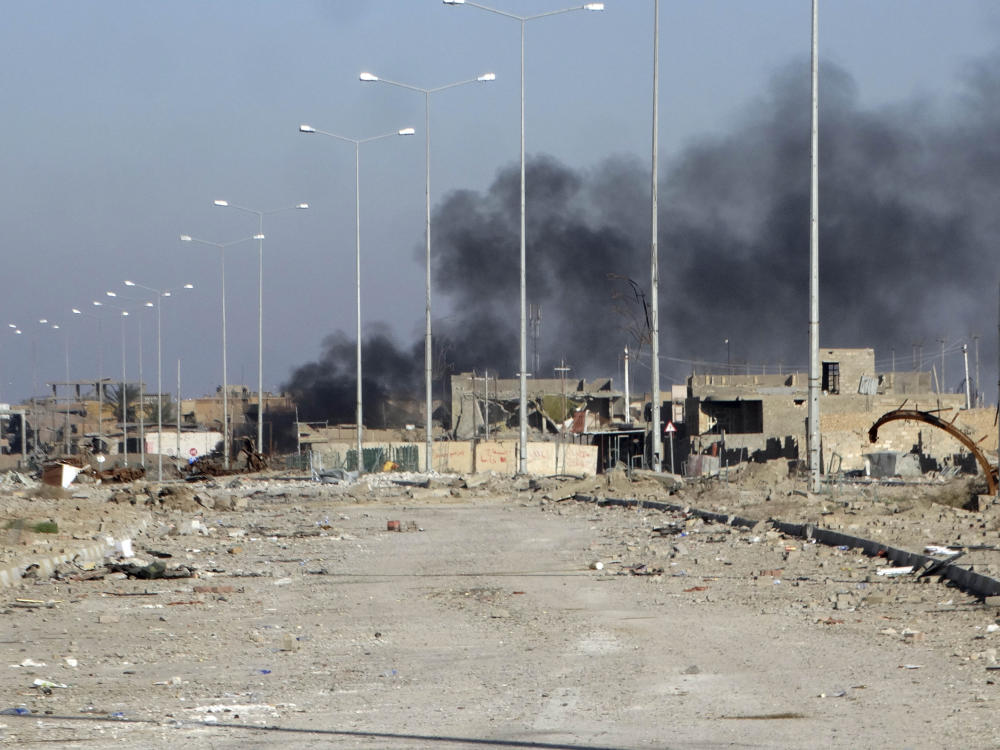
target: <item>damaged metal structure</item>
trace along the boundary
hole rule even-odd
[[[984,436],[978,441],[974,441],[964,432],[955,426],[955,422],[960,413],[957,409],[955,415],[950,422],[943,420],[933,411],[923,411],[915,409],[904,409],[905,401],[900,407],[881,416],[868,431],[868,438],[871,443],[876,443],[878,439],[878,431],[883,425],[896,421],[916,421],[935,427],[944,431],[964,445],[975,458],[987,482],[989,495],[996,495],[998,486],[998,466],[992,466],[978,445],[990,436]]]
[[[580,434],[626,421],[627,413],[624,394],[614,388],[612,378],[601,378],[593,380],[552,378],[530,380],[528,384],[528,425],[546,435],[556,435],[566,432]],[[451,377],[451,434],[457,439],[489,437],[490,433],[517,427],[518,419],[520,381],[514,378],[508,379],[478,376],[474,373],[463,373]]]

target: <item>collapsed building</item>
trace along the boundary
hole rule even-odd
[[[144,454],[155,454],[160,448],[165,456],[187,458],[223,450],[223,395],[221,389],[210,396],[181,400],[180,409],[170,394],[150,392],[138,381],[125,383],[128,406],[127,420],[122,421],[120,399],[123,384],[107,379],[97,381],[48,382],[50,393],[2,411],[24,418],[3,418],[1,451],[12,454],[39,453],[69,455],[103,455],[123,460]],[[288,395],[265,393],[263,433],[266,452],[295,452],[295,407]],[[234,456],[245,436],[256,439],[258,405],[256,392],[245,386],[231,386],[228,395],[229,432]],[[158,430],[162,410],[163,431]]]

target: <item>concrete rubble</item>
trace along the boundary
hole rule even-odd
[[[0,475],[0,512],[5,525],[2,564],[16,574],[0,592],[6,671],[0,673],[6,701],[0,743],[110,739],[122,747],[163,747],[204,736],[205,725],[307,725],[333,701],[355,702],[346,691],[423,690],[412,665],[380,657],[404,625],[359,596],[371,587],[443,565],[452,577],[417,579],[407,589],[415,610],[446,608],[453,639],[470,626],[518,644],[524,654],[575,625],[575,618],[531,607],[532,576],[490,571],[506,543],[488,541],[494,532],[477,528],[482,517],[496,530],[512,523],[509,539],[549,538],[559,526],[578,529],[579,543],[558,548],[558,562],[503,561],[524,572],[533,564],[568,577],[561,585],[593,585],[632,598],[639,619],[682,610],[693,624],[703,617],[729,617],[736,640],[767,641],[775,624],[809,634],[799,646],[822,649],[838,639],[889,658],[901,674],[929,673],[925,691],[942,672],[967,683],[966,700],[993,706],[1000,626],[1000,596],[982,597],[942,581],[939,568],[893,565],[856,547],[829,546],[782,532],[772,519],[821,527],[948,561],[1000,578],[1000,506],[987,502],[970,511],[959,507],[978,492],[968,481],[913,485],[843,484],[812,496],[773,463],[734,470],[726,480],[692,481],[620,472],[585,479],[393,473],[316,480],[272,474],[217,478],[200,484],[46,487],[20,476]],[[855,681],[838,687],[816,672],[815,687],[796,695],[790,714],[817,715],[816,697],[863,703],[878,691]],[[680,695],[719,667],[708,653],[684,653],[671,694]],[[440,554],[481,533],[484,546],[399,569],[413,545],[440,544]],[[586,647],[593,654],[617,652],[615,644],[595,635]],[[361,708],[350,726],[371,730],[380,725]],[[713,698],[706,715],[727,719],[724,698]],[[427,630],[424,648],[439,653],[442,634]],[[59,719],[83,714],[104,720],[83,726]],[[980,746],[968,736],[941,746]],[[950,733],[962,732],[957,718],[941,723]],[[443,531],[448,518],[449,542],[427,542]],[[902,736],[884,728],[881,738],[890,745]],[[434,726],[413,718],[416,735]],[[607,503],[608,498],[636,501],[627,508]],[[680,509],[667,512],[651,506],[665,501]],[[521,666],[522,681],[542,678]],[[43,521],[57,531],[33,531]],[[470,702],[479,688],[466,686]]]

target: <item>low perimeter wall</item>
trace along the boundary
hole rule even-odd
[[[466,441],[445,441],[433,443],[432,468],[439,473],[467,473],[492,472],[512,475],[517,473],[519,462],[519,441],[507,440],[478,442]],[[566,474],[592,476],[597,473],[597,447],[549,442],[529,442],[527,446],[527,473],[539,475]],[[343,466],[349,453],[353,456],[357,450],[354,443],[314,443],[312,449],[320,458],[325,469]],[[363,450],[382,448],[386,456],[391,456],[404,447],[417,448],[419,471],[425,467],[425,443],[371,443],[365,442]]]

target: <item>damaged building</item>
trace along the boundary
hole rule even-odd
[[[949,422],[984,450],[996,451],[997,441],[993,409],[966,409],[966,394],[942,393],[935,391],[932,372],[877,372],[873,349],[821,349],[821,453],[824,472],[830,473],[871,471],[874,453],[914,454],[924,471],[954,467],[975,468],[968,451],[957,439],[925,423],[901,420],[883,427],[874,446],[868,440],[868,430],[882,415],[901,408],[934,413]],[[697,374],[688,377],[685,420],[689,473],[698,473],[702,463],[715,469],[743,461],[761,461],[775,459],[804,460],[806,453],[808,398],[808,375],[800,372],[767,375]],[[882,466],[887,460],[879,456],[874,463]],[[702,461],[701,456],[712,457],[716,461]],[[912,461],[891,461],[902,466]]]

